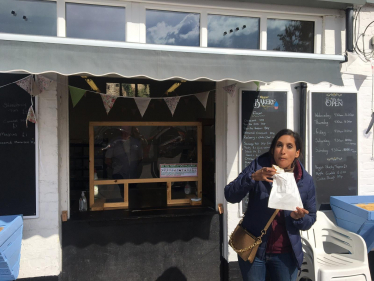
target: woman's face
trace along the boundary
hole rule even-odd
[[[282,135],[278,140],[275,146],[273,154],[276,164],[281,168],[286,169],[290,168],[294,160],[299,157],[300,151],[301,150],[296,150],[296,146],[294,137],[289,135]]]

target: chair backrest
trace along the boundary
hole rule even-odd
[[[324,247],[324,242],[329,242],[344,249],[350,253],[354,253],[354,242],[350,236],[348,231],[342,229],[338,227],[332,222],[330,218],[333,218],[332,211],[329,211],[332,213],[317,211],[317,220],[315,224],[308,231],[304,231],[302,234],[309,242],[314,249],[321,252],[325,252]]]

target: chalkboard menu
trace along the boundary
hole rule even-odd
[[[22,214],[25,216],[36,216],[36,184],[35,161],[35,124],[28,122],[28,129],[26,126],[26,119],[29,108],[31,104],[31,98],[29,94],[15,84],[11,84],[0,89],[0,153],[1,157],[0,166],[1,189],[0,204],[0,215]],[[0,74],[0,86],[22,79],[25,75]]]
[[[269,150],[272,140],[277,132],[287,127],[287,92],[269,91],[246,91],[242,90],[240,98],[240,123],[241,145],[241,151],[240,156],[243,169],[249,165],[254,159]],[[242,201],[242,210],[243,214],[247,208],[248,199],[246,196]]]
[[[357,195],[357,98],[356,93],[322,93],[312,92],[311,97],[311,161],[312,175],[316,186],[317,204],[329,204],[330,196]]]

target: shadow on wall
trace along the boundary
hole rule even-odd
[[[63,243],[63,248],[71,246],[83,249],[95,245],[143,245],[147,243],[154,245],[164,242],[169,244],[178,241],[189,241],[199,239],[207,241],[219,235],[217,226],[219,225],[217,214],[209,214],[211,215],[159,218],[139,218],[135,220],[121,220],[99,221],[69,221],[62,224]]]
[[[212,215],[200,215],[183,217],[141,218],[134,220],[116,220],[105,222],[95,222],[69,221],[62,224],[62,269],[63,281],[75,280],[84,281],[90,281],[123,280],[124,275],[126,280],[173,280],[220,280],[220,236],[219,214]]]
[[[169,281],[174,280],[183,281],[187,281],[187,279],[183,273],[176,267],[171,267],[164,271],[164,272],[161,276],[156,279],[156,281]]]

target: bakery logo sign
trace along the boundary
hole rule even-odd
[[[259,96],[259,98],[257,99],[255,99],[254,108],[262,108],[266,109],[271,108],[278,109],[279,105],[276,99],[272,99],[268,96]]]

